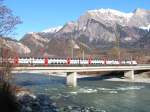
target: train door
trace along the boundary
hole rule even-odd
[[[107,64],[106,61],[107,61],[105,57],[104,60],[104,64],[106,65]]]
[[[44,65],[47,66],[48,64],[48,58],[46,56],[44,59]]]
[[[18,57],[14,57],[14,65],[18,65],[19,63],[19,58]]]
[[[71,60],[70,58],[67,58],[67,64],[70,64]]]
[[[88,64],[91,64],[92,59],[91,56],[88,58]]]
[[[79,59],[79,66],[80,64],[80,57]]]

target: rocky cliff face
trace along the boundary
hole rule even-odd
[[[29,54],[32,56],[40,55],[44,53],[44,48],[45,50],[46,46],[50,40],[48,38],[44,38],[44,36],[47,36],[41,33],[41,34],[31,32],[31,33],[26,34],[24,37],[24,38],[21,39],[20,42],[29,47],[29,48],[32,52]]]
[[[3,52],[7,49],[9,49],[15,54],[24,55],[22,54],[27,54],[31,53],[31,52],[30,48],[22,43],[17,41],[18,40],[13,40],[9,38],[0,38],[0,48],[3,48],[4,51]]]
[[[147,30],[147,28],[150,24],[150,11],[148,10],[141,9],[137,9],[133,12],[129,13],[124,13],[116,10],[110,9],[101,9],[97,10],[91,10],[80,16],[78,20],[73,22],[69,22],[62,27],[55,28],[46,30],[47,31],[34,33],[27,34],[22,38],[20,42],[27,46],[31,49],[32,53],[33,54],[37,55],[35,54],[42,55],[38,52],[40,51],[45,53],[45,55],[58,56],[68,55],[70,51],[67,49],[69,49],[76,44],[80,48],[81,52],[84,48],[87,52],[91,52],[93,49],[100,50],[110,49],[116,45],[116,41],[119,37],[120,45],[123,48],[131,48],[136,47],[145,48],[149,47],[149,43],[147,43],[150,39],[148,35],[149,35],[149,30]],[[69,42],[74,40],[74,44]],[[141,43],[145,45],[142,46]],[[147,40],[146,42],[144,41]]]
[[[126,13],[120,12],[116,10],[108,9],[101,9],[99,10],[91,10],[87,12],[79,18],[76,22],[72,22],[67,24],[57,33],[57,37],[61,37],[63,34],[67,34],[72,33],[72,35],[74,38],[78,38],[84,35],[85,36],[89,37],[89,40],[92,41],[92,40],[96,41],[100,41],[111,42],[115,41],[115,34],[114,32],[122,34],[120,36],[122,41],[135,41],[137,40],[145,34],[146,32],[141,29],[140,28],[140,27],[149,25],[150,23],[150,11],[149,11],[142,9],[138,9],[136,10],[132,13]],[[119,26],[121,28],[116,28]]]

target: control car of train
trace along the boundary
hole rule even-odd
[[[86,59],[82,59],[78,58],[80,59],[63,58],[64,59],[56,58],[46,58],[48,57],[42,58],[30,58],[32,57],[24,58],[20,58],[16,57],[12,59],[11,58],[11,63],[18,65],[44,65],[48,66],[53,65],[135,65],[138,63],[134,60],[130,61],[131,60],[120,60],[122,61],[114,60],[98,59],[94,59],[90,58]]]

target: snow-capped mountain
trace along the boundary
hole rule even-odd
[[[87,11],[88,16],[89,15],[94,19],[100,21],[102,21],[107,24],[107,22],[111,24],[111,23],[115,23],[119,22],[120,24],[125,25],[129,22],[131,18],[134,14],[135,13],[130,12],[132,13],[126,13],[122,12],[112,9],[99,9],[97,10],[91,10]]]
[[[21,43],[22,43],[27,46],[31,49],[32,53],[37,54],[39,50],[39,49],[44,48],[47,54],[51,55],[51,54],[56,56],[62,54],[62,56],[64,55],[68,55],[70,51],[68,50],[70,47],[70,40],[74,40],[75,44],[81,48],[86,48],[87,52],[89,52],[91,48],[96,49],[108,49],[113,48],[116,40],[116,37],[119,36],[120,42],[120,46],[124,48],[130,48],[134,46],[134,48],[138,46],[139,47],[143,47],[140,45],[136,45],[140,43],[141,39],[142,41],[142,45],[146,48],[147,44],[148,43],[144,44],[145,39],[150,39],[148,33],[149,35],[150,21],[150,10],[140,9],[139,8],[135,10],[135,11],[127,13],[112,9],[107,9],[89,10],[79,17],[77,21],[71,21],[62,26],[57,27],[48,29],[41,32],[31,32],[27,34],[21,39]],[[144,30],[147,29],[149,30]]]
[[[124,26],[128,26],[132,27],[134,26],[139,27],[143,25],[147,25],[147,23],[150,23],[150,11],[142,9],[137,9],[133,12],[127,13],[122,12],[112,9],[99,9],[97,10],[90,10],[85,13],[85,14],[80,17],[78,21],[80,25],[79,27],[82,28],[80,27],[85,27],[86,24],[89,19],[93,19],[104,24],[108,26],[112,26],[116,24],[118,24]]]
[[[63,26],[59,26],[55,27],[43,30],[42,32],[47,33],[55,33],[59,31]]]
[[[83,36],[84,37],[88,37],[88,41],[92,42],[93,41],[100,42],[104,41],[107,42],[111,42],[115,41],[115,33],[113,32],[121,33],[121,41],[124,42],[134,42],[141,38],[145,32],[140,28],[140,26],[144,26],[145,28],[149,23],[150,25],[150,11],[148,10],[140,9],[136,9],[135,11],[128,13],[121,12],[113,9],[99,9],[97,10],[90,10],[85,13],[81,16],[80,16],[78,20],[73,22],[69,22],[57,33],[56,34],[57,37],[66,37],[70,38],[75,37],[73,38],[84,40]]]

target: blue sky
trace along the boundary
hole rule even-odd
[[[41,31],[48,28],[58,26],[64,25],[66,22],[70,21],[74,21],[78,19],[78,17],[85,13],[87,10],[94,9],[107,8],[116,9],[125,12],[131,12],[137,8],[142,8],[150,10],[150,0],[5,0],[5,5],[6,5],[11,9],[12,9],[14,14],[20,17],[23,22],[23,24],[17,26],[17,28],[15,31],[16,35],[13,36],[17,39],[19,39],[27,32],[34,32]]]

